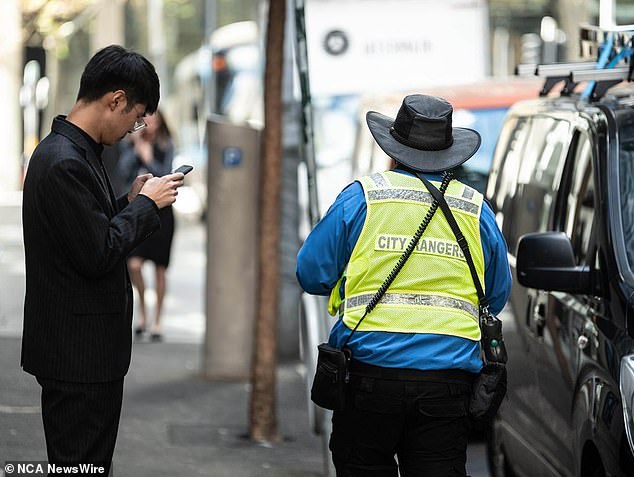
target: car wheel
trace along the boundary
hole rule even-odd
[[[514,477],[506,455],[504,449],[503,444],[498,431],[496,431],[496,422],[494,421],[488,430],[487,434],[487,456],[489,468],[492,477]]]

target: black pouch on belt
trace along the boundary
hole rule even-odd
[[[490,422],[495,415],[506,393],[507,387],[507,374],[505,364],[492,362],[485,365],[474,382],[471,396],[469,414],[475,421]]]
[[[311,390],[311,399],[314,403],[323,408],[333,410],[342,410],[345,405],[346,384],[348,380],[348,367],[351,356],[350,350],[346,348],[340,349],[331,346],[327,343],[323,343],[318,346],[318,356],[315,376]]]
[[[485,310],[481,311],[480,321],[481,335],[481,348],[485,364],[480,373],[474,382],[470,406],[470,414],[474,421],[488,422],[494,417],[506,394],[507,388],[507,373],[506,368],[507,354],[502,332],[502,322]]]

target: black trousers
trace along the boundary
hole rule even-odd
[[[107,467],[105,475],[109,474],[117,436],[123,396],[123,378],[117,381],[101,383],[74,383],[42,378],[36,378],[42,389],[41,401],[42,407],[42,416],[49,464],[92,464]]]
[[[334,412],[330,448],[338,477],[397,477],[399,470],[402,477],[445,477],[466,475],[466,453],[470,422],[468,415],[471,383],[475,375],[456,370],[425,372],[409,370],[394,370],[365,365],[353,361],[351,379],[347,390],[345,410]]]

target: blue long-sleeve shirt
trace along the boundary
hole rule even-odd
[[[327,212],[306,239],[298,254],[296,273],[299,283],[306,292],[319,295],[328,295],[344,271],[361,232],[366,216],[366,202],[361,184],[355,181],[343,190]],[[458,337],[436,334],[374,332],[356,332],[348,343],[355,359],[378,366],[427,370],[434,369],[461,369],[477,373],[482,366],[478,342]],[[488,204],[484,203],[481,212],[480,229],[485,265],[485,293],[491,312],[497,314],[502,310],[510,294],[511,278],[507,257],[507,246],[496,224],[494,215]],[[331,345],[341,347],[351,331],[339,319],[331,330],[329,341]],[[442,177],[435,175],[425,175],[429,180],[442,181]],[[397,169],[396,172],[408,173]]]

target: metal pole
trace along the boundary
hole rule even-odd
[[[125,41],[125,4],[120,0],[110,0],[99,3],[94,6],[94,19],[91,23],[90,45],[92,53],[111,44],[118,44],[123,45]],[[79,28],[79,22],[74,21],[75,28]]]
[[[616,25],[616,19],[615,8],[616,0],[600,0],[599,13],[599,25],[601,29],[606,30],[610,29]]]
[[[304,10],[305,0],[295,0],[296,41],[297,53],[296,55],[300,82],[302,108],[301,109],[301,121],[303,134],[301,144],[301,150],[303,158],[306,164],[308,183],[308,190],[309,208],[308,213],[311,224],[314,225],[319,221],[320,217],[317,189],[317,182],[316,175],[317,169],[315,156],[312,106],[309,79],[309,71],[305,24],[305,14]]]
[[[205,0],[205,21],[204,30],[205,32],[203,48],[206,48],[205,57],[208,64],[204,66],[205,69],[209,68],[209,73],[204,75],[203,80],[204,84],[203,87],[204,101],[203,116],[206,122],[207,116],[211,113],[215,113],[215,106],[216,82],[215,73],[211,68],[213,56],[213,52],[211,44],[211,37],[217,26],[217,5],[216,0]]]
[[[160,93],[163,98],[168,90],[167,85],[168,76],[167,73],[166,50],[165,35],[163,17],[163,0],[148,0],[147,6],[148,18],[147,24],[148,40],[148,48],[150,56],[155,67],[160,80]]]

